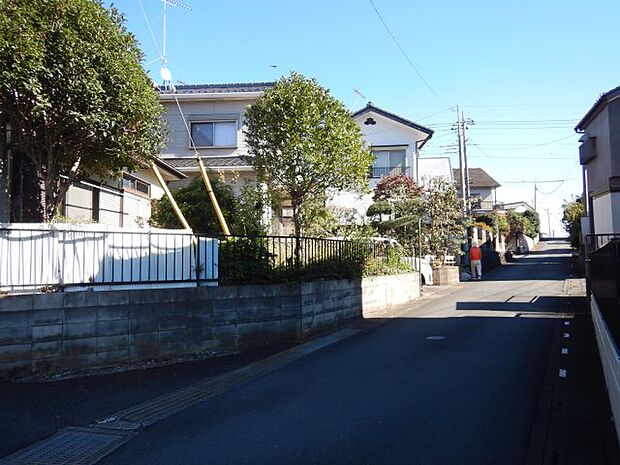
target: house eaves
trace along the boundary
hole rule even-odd
[[[418,148],[422,148],[432,137],[434,133],[432,129],[422,126],[400,116],[382,109],[369,102],[365,107],[351,114],[354,119],[364,115],[365,114],[372,112],[408,127],[414,129],[427,135],[419,146]]]
[[[182,101],[189,101],[220,100],[224,99],[229,100],[249,100],[256,99],[262,96],[266,90],[276,84],[273,82],[261,82],[257,83],[210,84],[180,85],[174,87],[174,91],[170,89],[159,89],[160,100],[164,102],[177,100]]]
[[[619,86],[601,95],[587,113],[583,117],[575,127],[575,132],[579,133],[583,133],[586,128],[599,113],[610,103],[615,100],[620,99],[620,86]]]

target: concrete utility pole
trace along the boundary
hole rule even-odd
[[[471,211],[471,197],[469,176],[467,156],[467,144],[466,134],[467,124],[474,124],[472,119],[465,120],[463,113],[459,111],[459,107],[457,105],[457,121],[456,126],[458,138],[459,158],[459,166],[461,185],[463,208],[465,214],[468,215]]]
[[[9,161],[6,118],[0,113],[0,223],[6,223],[10,222],[10,184],[9,177],[10,165]]]
[[[466,121],[463,114],[461,114],[462,129],[463,147],[464,170],[465,178],[466,204],[466,208],[467,214],[471,213],[471,196],[470,187],[468,166],[467,155],[467,146],[466,131],[467,127],[466,125],[470,120]]]
[[[459,167],[459,172],[460,176],[461,186],[462,205],[464,213],[468,213],[467,204],[468,204],[467,199],[466,176],[465,171],[466,165],[464,159],[462,124],[461,123],[461,115],[458,104],[456,108],[457,112],[457,120],[456,127],[458,139]]]

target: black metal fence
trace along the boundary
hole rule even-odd
[[[13,225],[0,229],[0,292],[29,292],[54,291],[74,287],[81,288],[99,286],[140,285],[217,282],[218,240],[180,231],[129,231],[73,227],[59,227],[52,225],[43,225],[39,228],[31,228]]]
[[[620,346],[620,234],[586,235],[586,274],[590,291],[595,297],[599,305],[602,314],[617,345]]]
[[[401,254],[397,253],[395,247],[374,241],[352,241],[348,240],[285,236],[222,236],[220,243],[219,274],[220,282],[226,284],[272,282],[306,279],[345,278],[360,276],[366,267],[375,265],[402,265]]]

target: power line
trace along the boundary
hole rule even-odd
[[[437,98],[445,103],[447,103],[430,85],[421,73],[413,62],[389,27],[381,14],[375,4],[373,0],[368,0],[374,10],[377,16],[392,39],[408,63],[420,79],[426,86]]]

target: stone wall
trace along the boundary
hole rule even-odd
[[[231,286],[174,289],[159,289],[63,293],[0,297],[0,377],[34,373],[47,373],[200,353],[216,355],[234,353],[270,344],[302,338],[333,329],[346,322],[359,317],[389,316],[389,308],[419,296],[417,275],[401,275],[355,280],[339,280],[289,284]]]

